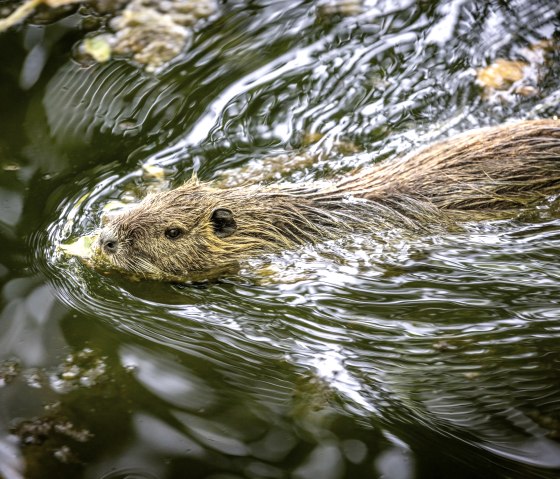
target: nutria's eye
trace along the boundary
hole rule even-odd
[[[237,229],[237,225],[231,210],[224,208],[218,208],[212,212],[211,219],[213,226],[214,232],[218,237],[223,238],[227,237],[233,234]]]
[[[182,229],[174,227],[170,228],[167,228],[165,232],[165,236],[169,239],[175,240],[182,236],[184,232],[183,231]]]

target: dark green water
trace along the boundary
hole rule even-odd
[[[485,100],[472,72],[498,58],[522,59],[525,47],[558,34],[560,9],[556,1],[470,2],[368,1],[362,13],[351,16],[320,15],[315,1],[225,1],[218,15],[199,30],[189,51],[175,64],[157,75],[146,74],[120,60],[84,70],[69,58],[72,47],[81,37],[72,17],[47,27],[25,27],[0,35],[0,449],[0,477],[11,478],[391,478],[558,478],[560,471],[560,219],[555,198],[513,219],[469,224],[465,233],[409,238],[387,231],[383,240],[359,236],[251,261],[238,274],[216,282],[183,286],[133,282],[115,275],[104,276],[61,254],[57,245],[95,229],[101,209],[111,199],[141,196],[149,183],[140,172],[146,163],[164,167],[176,185],[196,171],[202,179],[237,175],[242,165],[268,169],[268,157],[310,150],[317,158],[311,165],[285,173],[288,180],[318,179],[396,155],[452,133],[518,118],[550,117],[559,113],[560,83],[558,54],[552,52],[539,75],[536,95]],[[320,141],[308,146],[310,136]]]

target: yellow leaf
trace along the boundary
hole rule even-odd
[[[67,254],[72,256],[76,256],[82,258],[90,258],[92,255],[92,245],[97,239],[97,235],[86,235],[79,238],[71,243],[67,244],[62,244],[58,247]]]
[[[107,39],[103,34],[99,36],[86,38],[83,45],[85,52],[91,56],[96,62],[101,63],[108,61],[111,57],[111,47]]]
[[[488,67],[478,70],[477,75],[478,82],[484,87],[494,89],[506,89],[513,83],[520,80],[524,77],[524,71],[527,66],[526,63],[519,61],[514,61],[503,59],[498,59]]]
[[[49,6],[50,7],[54,8],[74,3],[79,3],[83,0],[43,0],[43,3]]]

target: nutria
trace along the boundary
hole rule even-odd
[[[435,226],[449,223],[456,213],[466,212],[468,217],[478,211],[517,210],[560,190],[560,120],[535,120],[472,131],[432,145],[401,159],[384,161],[361,173],[346,177],[337,182],[296,185],[253,186],[223,189],[193,179],[177,189],[150,195],[133,208],[110,219],[102,229],[94,249],[96,256],[116,269],[148,278],[161,279],[184,277],[193,273],[215,269],[264,253],[331,238],[358,231],[371,231],[390,226],[432,231]]]

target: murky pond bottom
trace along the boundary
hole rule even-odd
[[[510,217],[467,222],[461,231],[407,236],[392,230],[353,236],[252,259],[221,278],[184,285],[132,280],[117,274],[104,274],[63,253],[60,246],[94,230],[111,205],[134,202],[146,192],[177,185],[193,175],[224,185],[333,178],[376,161],[388,161],[416,147],[469,128],[558,115],[560,86],[557,38],[560,23],[558,2],[291,1],[221,2],[209,17],[191,27],[182,54],[156,71],[121,57],[85,66],[76,55],[84,36],[98,35],[99,15],[83,9],[39,25],[23,25],[0,35],[0,282],[0,477],[11,478],[395,478],[555,478],[560,476],[560,216],[556,197]]]

